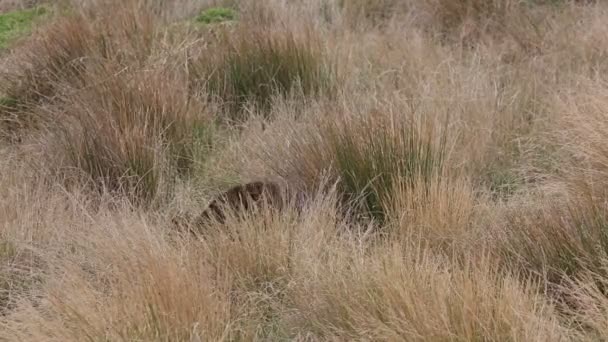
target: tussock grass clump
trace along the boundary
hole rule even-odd
[[[11,101],[11,105],[0,112],[6,131],[13,134],[21,128],[40,128],[40,123],[53,118],[36,117],[31,115],[35,107],[52,102],[62,95],[60,90],[62,85],[68,85],[75,88],[83,86],[86,81],[86,72],[88,63],[97,63],[104,60],[113,60],[123,65],[131,63],[141,63],[149,58],[154,40],[155,29],[152,14],[144,10],[138,11],[125,4],[115,13],[102,6],[98,8],[97,20],[83,12],[77,12],[58,17],[40,29],[27,41],[14,52],[8,63],[8,67],[1,72],[0,92]]]
[[[211,56],[204,56],[193,65],[199,77],[198,83],[214,98],[218,99],[223,104],[229,120],[244,120],[246,109],[249,105],[258,110],[268,112],[274,96],[285,96],[293,92],[306,97],[332,94],[332,71],[325,62],[319,37],[313,32],[294,32],[288,29],[277,31],[266,28],[243,26],[233,32],[224,31]]]
[[[285,129],[289,132],[265,147],[266,151],[261,156],[272,171],[289,182],[309,191],[316,188],[326,176],[332,182],[337,181],[345,203],[358,206],[358,212],[368,218],[373,218],[382,224],[388,211],[386,204],[394,200],[396,184],[402,184],[407,187],[417,182],[430,183],[434,177],[445,174],[444,163],[447,157],[448,139],[445,129],[430,120],[412,117],[399,113],[385,113],[376,111],[360,114],[348,114],[338,115],[329,119],[322,114],[311,124],[306,126],[294,125]],[[287,145],[279,139],[290,139]]]
[[[170,182],[170,178],[188,174],[196,158],[202,160],[211,143],[212,124],[205,116],[202,103],[191,97],[185,72],[172,64],[154,64],[168,57],[163,55],[158,42],[156,15],[150,10],[134,3],[120,4],[113,8],[123,10],[115,14],[99,2],[99,13],[77,12],[58,18],[18,51],[14,57],[15,70],[8,70],[4,76],[7,98],[5,131],[10,135],[28,134],[37,128],[57,151],[50,151],[48,163],[68,180],[79,179],[92,182],[96,188],[127,194],[135,201],[147,202],[160,193],[166,194],[167,188],[160,188]]]
[[[364,211],[381,222],[385,219],[387,209],[384,204],[393,201],[394,183],[403,183],[407,186],[411,186],[419,179],[428,184],[435,175],[441,174],[446,151],[445,140],[438,141],[432,128],[416,126],[414,122],[405,122],[400,118],[387,119],[383,117],[370,116],[350,123],[336,124],[328,123],[326,134],[335,162],[332,166],[336,169],[343,192],[354,199],[360,195]]]
[[[57,138],[65,151],[65,165],[57,165],[68,172],[72,168],[81,172],[100,186],[112,191],[125,191],[135,200],[149,200],[162,191],[162,187],[178,172],[187,173],[195,159],[212,144],[213,123],[204,113],[202,105],[189,98],[185,76],[174,70],[134,70],[117,77],[118,68],[101,65],[87,76],[100,82],[64,98],[65,103],[57,108],[57,112],[49,115],[63,117],[65,122],[59,123]]]

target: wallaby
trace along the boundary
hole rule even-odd
[[[187,226],[191,228],[191,232],[193,233],[206,223],[212,220],[221,223],[225,223],[226,217],[226,211],[229,210],[235,213],[251,210],[263,200],[264,204],[268,205],[277,209],[281,209],[284,205],[284,201],[280,187],[276,183],[256,181],[254,182],[234,186],[226,191],[215,197],[206,208],[192,220],[184,218],[174,218],[173,223],[178,226]]]
[[[208,206],[196,219],[197,224],[212,218],[221,223],[226,220],[225,210],[242,211],[248,211],[262,200],[269,205],[279,209],[283,206],[283,201],[281,191],[278,185],[274,183],[267,183],[258,181],[241,185],[234,186],[217,197]]]

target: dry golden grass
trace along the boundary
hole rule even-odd
[[[367,0],[299,2],[240,0],[74,0],[61,2],[33,31],[2,54],[0,138],[0,341],[211,341],[234,340],[543,341],[591,341],[608,339],[608,147],[608,83],[603,74],[608,70],[608,3],[588,1]],[[252,212],[228,213],[222,222],[208,220],[192,235],[174,227],[174,219],[199,214],[214,196],[237,184],[269,180],[295,196],[279,207],[264,206]],[[194,20],[200,9],[231,5],[237,20],[203,25]]]

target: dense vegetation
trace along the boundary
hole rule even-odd
[[[602,1],[439,0],[230,0],[69,0],[49,3],[0,1],[0,105],[0,341],[209,341],[222,340],[591,341],[608,339],[608,6]],[[207,222],[196,236],[175,228],[174,219],[198,214],[216,194],[236,184],[257,180],[272,181],[299,197],[281,210],[269,208],[228,218],[226,223]]]

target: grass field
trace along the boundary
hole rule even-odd
[[[0,87],[0,341],[247,341],[251,340],[340,341],[608,341],[608,1],[443,0],[172,0],[69,0],[53,2],[0,1]],[[199,226],[197,235],[186,233],[172,222],[199,214],[214,196],[236,184],[262,180],[276,183],[298,198],[281,209],[267,208]]]

